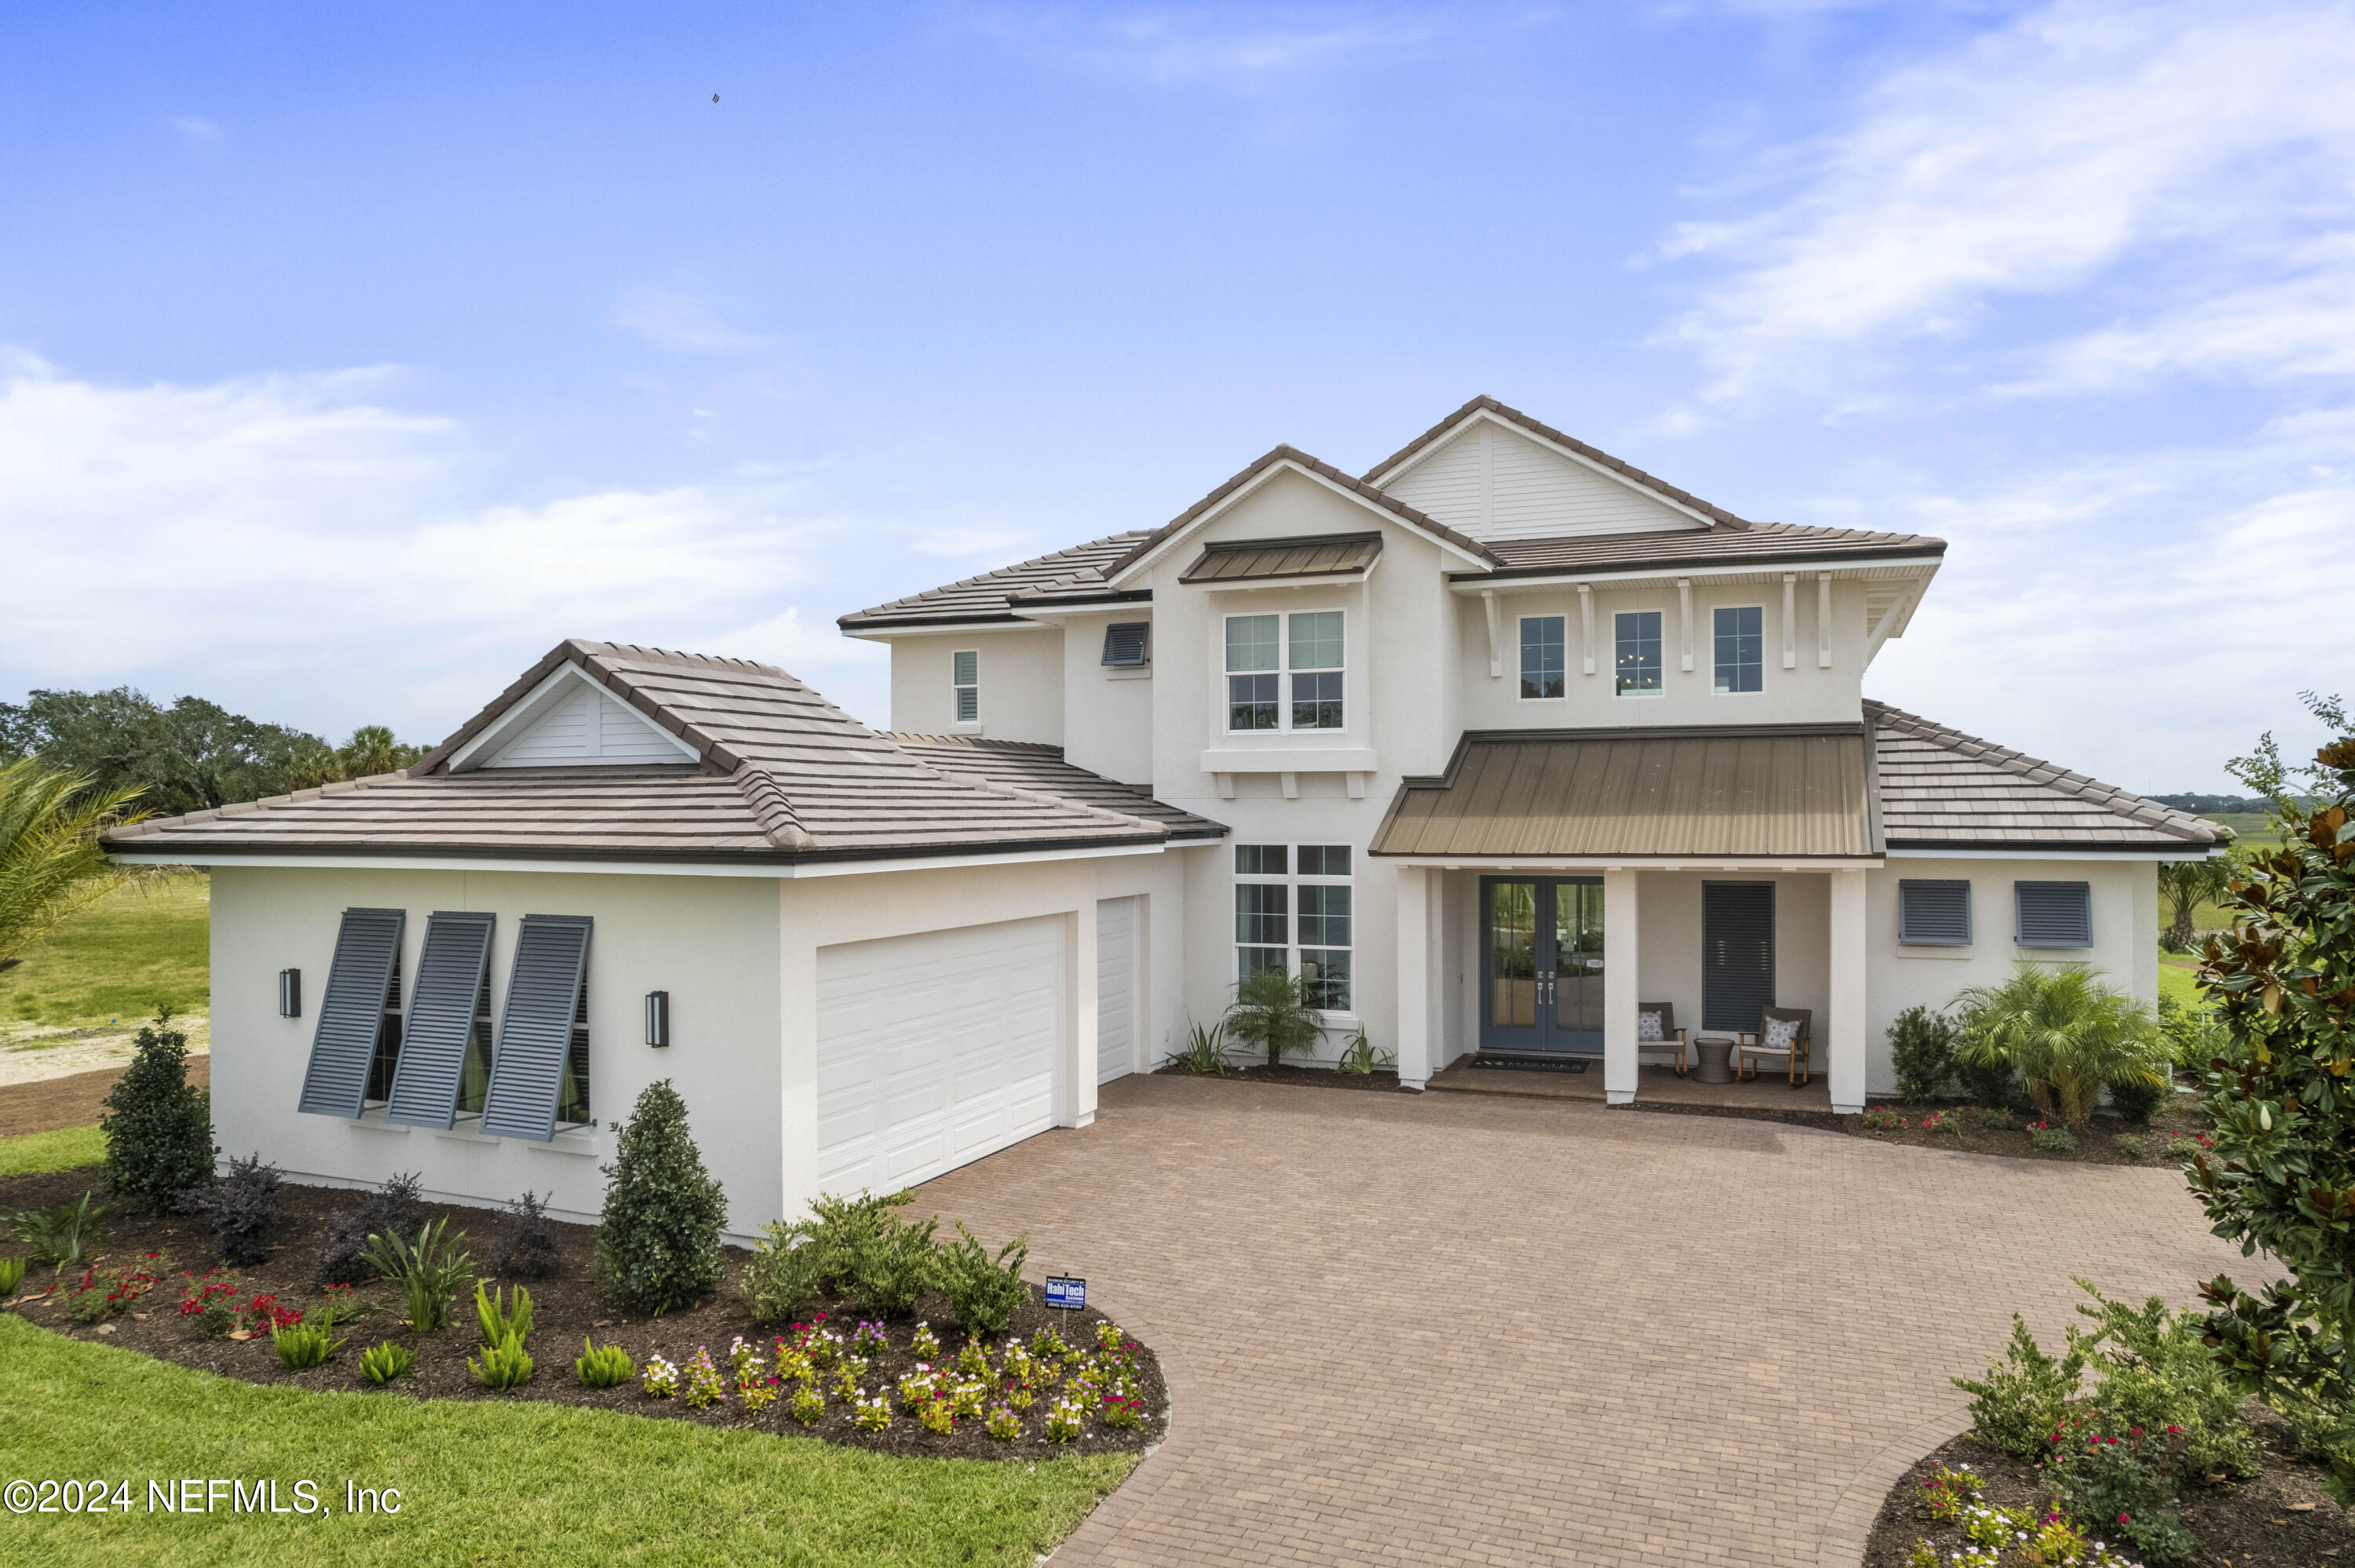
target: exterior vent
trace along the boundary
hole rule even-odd
[[[442,1128],[452,1128],[478,997],[486,973],[496,917],[491,914],[436,912],[431,915],[404,1022],[405,1036],[388,1101],[387,1122]]]
[[[2016,883],[2017,945],[2035,948],[2084,948],[2092,947],[2090,885],[2084,882],[2020,882]]]
[[[1972,944],[1970,883],[1966,880],[1905,880],[1899,883],[1900,942],[1906,945],[1965,947]]]
[[[1143,667],[1149,662],[1149,621],[1107,625],[1101,663],[1106,667]]]
[[[383,1031],[405,922],[404,910],[354,907],[344,912],[330,969],[319,1007],[314,1039],[298,1104],[299,1111],[356,1118],[363,1111],[371,1068]]]

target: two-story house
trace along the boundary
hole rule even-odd
[[[1748,522],[1482,397],[1359,478],[1280,446],[1157,529],[1131,531],[842,618],[846,631],[890,645],[893,733],[869,730],[784,672],[740,660],[578,641],[561,644],[407,771],[115,831],[115,858],[212,871],[214,1123],[228,1153],[261,1152],[300,1180],[359,1184],[412,1170],[439,1198],[494,1203],[532,1188],[574,1218],[596,1213],[615,1120],[655,1078],[677,1085],[741,1237],[820,1193],[914,1183],[1052,1127],[1088,1126],[1102,1081],[1155,1067],[1255,969],[1301,974],[1327,1023],[1325,1062],[1361,1031],[1412,1089],[1467,1055],[1591,1065],[1614,1104],[1638,1097],[1664,1003],[1689,1033],[1754,1031],[1770,1006],[1811,1015],[1810,1067],[1841,1110],[1893,1087],[1884,1033],[1899,1011],[2004,975],[2018,958],[2087,961],[2154,995],[2157,863],[2211,853],[2212,825],[1864,698],[1867,668],[1916,611],[1945,548],[1934,538]]]

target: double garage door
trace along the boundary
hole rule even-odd
[[[1065,1054],[1063,922],[1049,917],[953,929],[822,948],[817,956],[819,1188],[832,1193],[897,1191],[992,1153],[1055,1125],[1059,1067]],[[1099,1079],[1130,1071],[1135,1039],[1137,899],[1106,900],[1098,908]]]

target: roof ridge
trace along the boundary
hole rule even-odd
[[[785,792],[773,775],[750,760],[740,763],[730,778],[760,821],[765,834],[779,849],[802,850],[813,847],[816,840],[806,831]]]
[[[1061,558],[1101,548],[1147,531],[1137,529],[1127,529],[935,587],[837,618],[838,624],[852,621],[863,617],[922,604],[959,589],[984,584],[989,579],[1048,565]]]
[[[927,734],[917,732],[879,731],[884,739],[896,743],[913,742],[922,744],[959,746],[975,748],[1033,751],[1050,754],[1059,758],[1064,754],[1065,747],[1047,743],[1023,742],[979,736]]]
[[[1573,451],[1657,493],[1710,517],[1713,523],[1728,528],[1746,530],[1757,524],[1552,427],[1487,395],[1480,393],[1366,472],[1362,479],[1369,482],[1405,461],[1475,412],[1487,412]]]

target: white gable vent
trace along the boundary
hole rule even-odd
[[[452,771],[493,768],[692,764],[698,759],[697,752],[569,663],[452,758]]]

